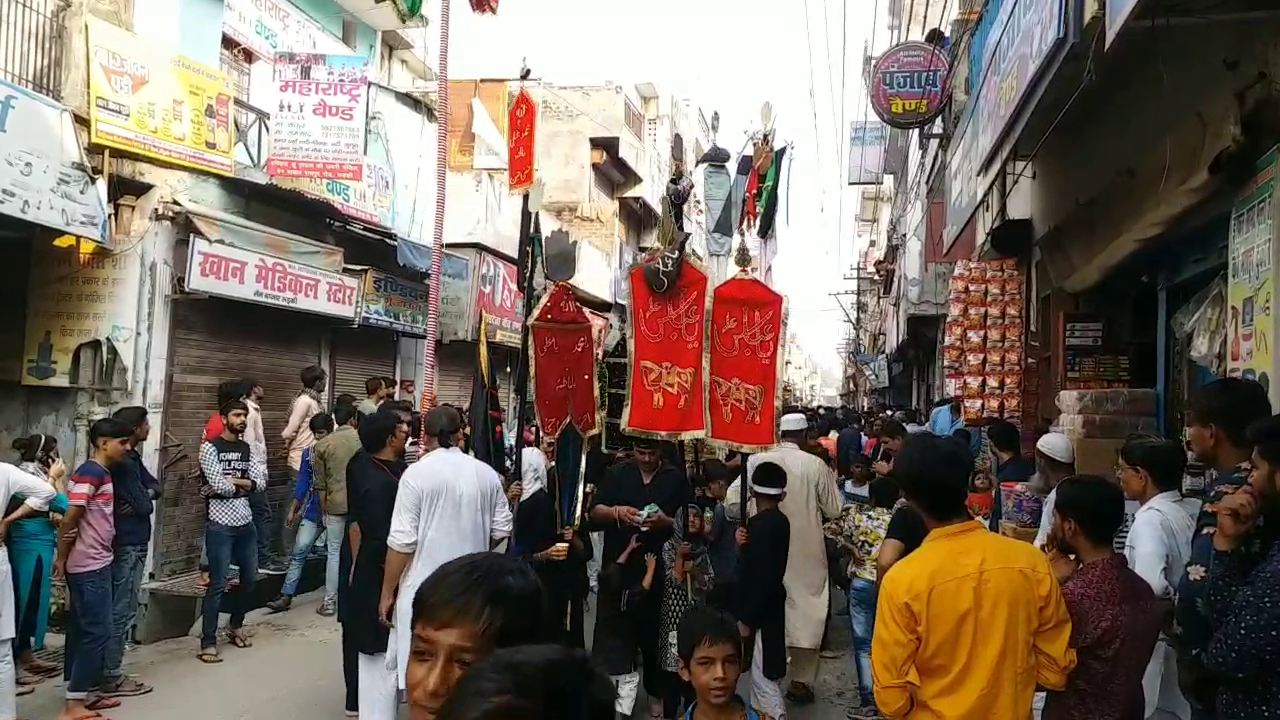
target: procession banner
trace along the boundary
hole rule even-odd
[[[234,127],[232,120],[233,93],[227,74],[181,56],[160,55],[130,32],[91,17],[88,21],[90,51],[89,104],[91,142],[203,171],[226,175],[233,174]]]
[[[743,452],[759,452],[770,448],[777,443],[777,401],[782,359],[781,347],[785,332],[785,298],[759,280],[744,274],[739,274],[718,286],[713,294],[708,345],[709,388],[707,414],[708,439]]]
[[[628,275],[632,301],[629,306],[630,320],[627,329],[630,362],[627,393],[622,419],[622,430],[632,435],[670,440],[703,438],[706,433],[706,376],[704,370],[704,348],[708,310],[708,278],[705,272],[689,258],[685,258],[677,282],[663,294],[654,293],[645,281],[643,263],[632,268]]]
[[[199,236],[191,236],[186,286],[189,290],[227,298],[355,320],[360,294],[360,281],[353,277],[220,243],[216,243]]]
[[[275,177],[318,178],[358,182],[364,179],[368,94],[368,60],[359,56],[306,53],[277,53],[273,70],[277,99],[272,118],[271,150],[266,169],[268,174]]]
[[[510,106],[508,120],[508,178],[509,188],[512,193],[522,192],[532,186],[534,180],[535,164],[537,106],[526,89],[522,87],[516,94]]]
[[[541,432],[549,438],[558,438],[568,425],[573,424],[584,439],[600,431],[597,375],[593,339],[593,326],[570,286],[559,282],[542,300],[534,313],[530,329],[531,370],[534,404]]]

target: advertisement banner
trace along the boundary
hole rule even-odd
[[[572,423],[584,438],[600,432],[596,357],[592,350],[593,326],[570,286],[559,282],[546,295],[534,312],[531,327],[531,363],[533,398],[540,429],[549,438],[556,439],[567,426]]]
[[[515,265],[485,253],[476,253],[478,265],[476,288],[476,298],[477,318],[485,317],[489,341],[506,346],[520,347],[524,300],[517,287],[517,271]]]
[[[879,185],[884,179],[884,161],[889,129],[884,123],[877,121],[855,121],[850,123],[850,140],[848,178],[847,185]]]
[[[72,366],[76,350],[83,344],[97,341],[110,342],[125,365],[133,363],[142,263],[140,253],[126,252],[113,254],[86,251],[91,245],[60,247],[42,243],[34,246],[30,270],[21,384],[48,387],[69,387],[73,385]]]
[[[233,299],[330,316],[355,320],[360,294],[360,281],[356,278],[224,244],[214,242],[199,236],[191,236],[186,281],[187,290]]]
[[[442,254],[440,291],[438,316],[440,341],[469,340],[471,336],[470,310],[472,297],[471,272],[471,258],[446,251]]]
[[[1259,161],[1256,176],[1237,197],[1232,209],[1229,239],[1227,368],[1229,376],[1255,380],[1261,382],[1274,402],[1276,390],[1272,385],[1275,331],[1275,321],[1272,311],[1274,279],[1275,212],[1276,173],[1280,160],[1280,148],[1274,148]]]
[[[755,278],[736,276],[716,287],[713,293],[708,351],[709,384],[707,430],[708,439],[742,452],[758,452],[770,449],[777,443],[778,384],[782,370],[782,345],[785,334],[785,298]]]
[[[88,19],[90,52],[89,103],[91,142],[203,171],[226,175],[233,174],[234,125],[232,119],[233,94],[227,74],[181,56],[161,55],[132,33],[92,17]]]
[[[621,421],[623,432],[637,436],[673,440],[702,438],[706,433],[706,377],[704,366],[705,325],[708,312],[709,283],[707,274],[687,257],[674,284],[661,294],[656,294],[645,280],[643,263],[629,270],[631,304],[627,307],[630,315],[627,331],[629,364],[626,400]]]
[[[0,147],[4,148],[0,153],[0,213],[32,222],[93,241],[104,246],[108,244],[107,211],[104,183],[98,183],[90,176],[79,142],[72,113],[63,106],[43,96],[0,80]]]
[[[314,178],[272,177],[272,184],[294,190],[332,205],[345,215],[362,222],[390,229],[394,227],[395,221],[394,207],[395,201],[393,182],[389,169],[366,159],[364,166],[364,181],[350,181]]]
[[[350,52],[349,48],[296,7],[283,0],[224,0],[223,33],[252,52],[258,59],[274,63],[276,52],[312,52],[342,54]]]
[[[386,328],[410,335],[425,337],[428,293],[428,288],[423,284],[400,278],[380,270],[370,268],[365,272],[359,322],[363,324]]]
[[[278,52],[273,70],[278,99],[272,117],[271,150],[266,169],[270,176],[316,178],[362,182],[364,174],[368,94],[368,60],[360,56]]]

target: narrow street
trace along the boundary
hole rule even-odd
[[[103,713],[113,720],[173,720],[179,716],[195,720],[319,720],[343,718],[343,694],[339,627],[334,620],[315,615],[319,594],[300,596],[292,611],[271,617],[259,611],[250,615],[249,625],[255,630],[254,647],[245,651],[222,645],[224,662],[218,665],[202,665],[195,657],[197,638],[187,637],[131,649],[126,659],[126,669],[156,688],[150,695],[125,699],[121,708]],[[793,720],[843,720],[846,706],[857,698],[850,656],[846,617],[835,618],[833,646],[841,651],[841,658],[823,661],[816,690],[819,700],[815,705],[791,710]],[[19,700],[19,718],[39,720],[56,717],[63,696],[60,680],[47,680],[31,695]],[[647,716],[639,702],[635,718]],[[588,615],[589,628],[595,619]],[[61,636],[50,638],[60,643]]]

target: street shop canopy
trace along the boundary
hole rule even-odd
[[[339,247],[328,245],[297,235],[266,226],[195,202],[183,196],[175,196],[175,200],[201,235],[213,241],[220,241],[236,247],[292,261],[299,264],[339,273],[344,270],[344,251]]]

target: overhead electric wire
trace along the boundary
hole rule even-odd
[[[814,126],[814,142],[815,160],[818,171],[817,175],[821,178],[821,160],[822,156],[816,102],[814,68],[813,62],[814,58],[812,44],[809,1],[804,0],[805,32],[807,51],[807,59],[809,74],[809,96],[811,108],[811,113]]]

